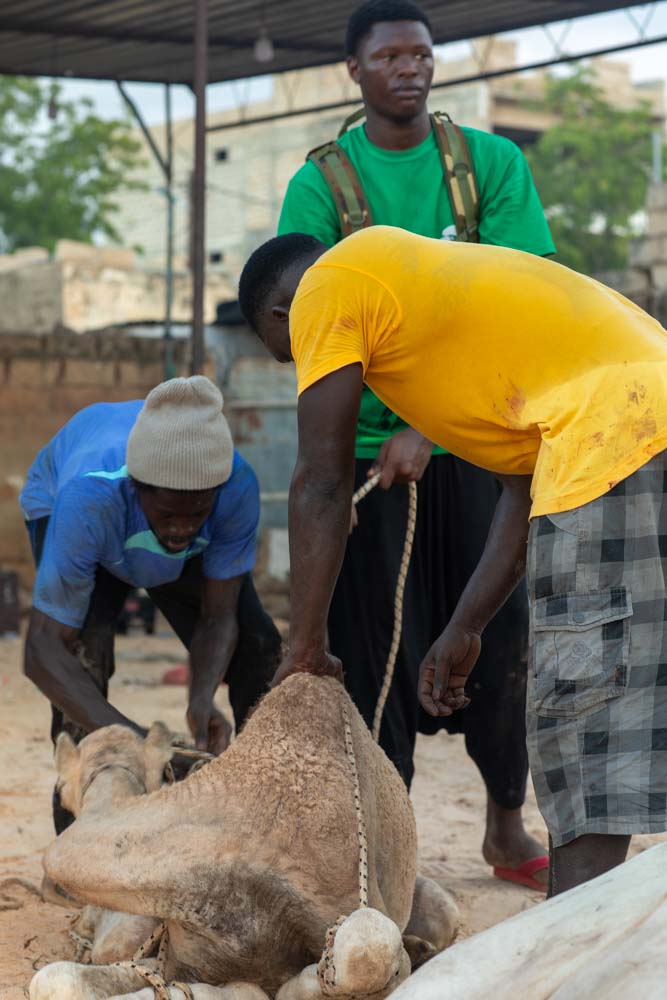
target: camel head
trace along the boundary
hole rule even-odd
[[[155,722],[144,739],[123,725],[112,725],[98,730],[85,737],[77,746],[67,732],[60,733],[56,743],[55,761],[58,778],[57,784],[62,804],[78,817],[82,810],[85,796],[98,776],[103,772],[124,771],[133,781],[134,794],[140,794],[156,790],[162,783],[164,768],[172,755],[171,734],[163,722]]]

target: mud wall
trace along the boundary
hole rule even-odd
[[[17,500],[27,470],[37,452],[70,417],[81,408],[98,401],[120,401],[145,397],[149,390],[164,378],[164,349],[162,341],[132,337],[118,330],[82,335],[59,333],[40,336],[22,334],[0,336],[0,568],[18,571],[22,590],[32,585],[33,573],[27,534]],[[188,343],[174,341],[176,375],[189,375]]]

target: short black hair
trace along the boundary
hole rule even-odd
[[[348,19],[345,44],[346,56],[356,56],[360,43],[376,23],[402,21],[418,21],[424,25],[432,36],[432,29],[428,17],[417,5],[407,0],[368,0],[356,9]]]
[[[269,294],[289,267],[301,260],[320,254],[327,249],[326,245],[312,236],[301,233],[292,233],[272,238],[259,247],[250,257],[244,267],[239,282],[238,297],[240,309],[250,326],[256,329],[257,320]]]

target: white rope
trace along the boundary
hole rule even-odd
[[[167,922],[161,922],[148,938],[140,947],[129,961],[115,963],[116,967],[130,969],[143,979],[153,989],[156,1000],[170,1000],[170,986],[179,989],[184,994],[185,1000],[194,1000],[194,996],[189,985],[183,982],[174,980],[170,983],[166,980],[165,973],[167,954],[168,933]],[[150,954],[157,943],[158,951],[155,970],[141,964],[142,960]]]
[[[352,501],[353,506],[356,506],[371,490],[377,486],[381,478],[380,473],[376,473],[371,477],[353,494]]]
[[[183,993],[186,1000],[194,1000],[194,995],[189,985],[180,981],[173,981],[169,984],[160,973],[139,964],[133,960],[122,962],[117,962],[113,965],[118,968],[128,969],[132,971],[137,975],[153,989],[156,1000],[171,1000],[170,986],[178,989]]]
[[[374,740],[378,742],[381,723],[386,702],[393,678],[402,629],[404,591],[414,539],[417,509],[417,491],[415,482],[410,482],[409,487],[409,504],[405,538],[395,593],[393,634],[383,682],[376,706],[372,731]],[[345,746],[353,782],[359,856],[358,860],[359,908],[368,907],[368,844],[356,758],[348,710],[343,705],[343,715]],[[379,482],[381,476],[378,472],[353,494],[352,502],[355,507]],[[334,974],[325,961],[320,975],[321,982],[327,968],[329,976]],[[328,933],[335,936],[336,925]]]
[[[368,846],[365,821],[363,810],[358,772],[349,715],[343,703],[342,712],[343,716],[345,744],[354,788],[354,804],[357,823],[357,834],[359,849],[358,868],[359,908],[364,908],[368,906]]]
[[[417,483],[409,482],[409,502],[405,538],[395,592],[393,633],[382,685],[375,710],[372,731],[373,739],[378,742],[383,714],[393,679],[402,631],[404,591],[414,540],[417,512]],[[353,494],[352,502],[355,507],[379,482],[381,474],[377,473]]]

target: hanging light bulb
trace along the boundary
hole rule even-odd
[[[51,90],[47,107],[47,112],[48,118],[52,121],[56,119],[58,113],[57,90],[55,84],[52,84]]]
[[[51,52],[51,82],[49,98],[47,106],[47,113],[49,120],[53,121],[57,118],[58,112],[58,100],[57,102],[58,88],[55,79],[57,75],[58,61],[57,40],[53,40]]]
[[[260,63],[266,63],[271,62],[274,58],[275,53],[273,44],[268,34],[266,27],[263,24],[260,29],[259,34],[254,44],[253,51],[254,59]]]

